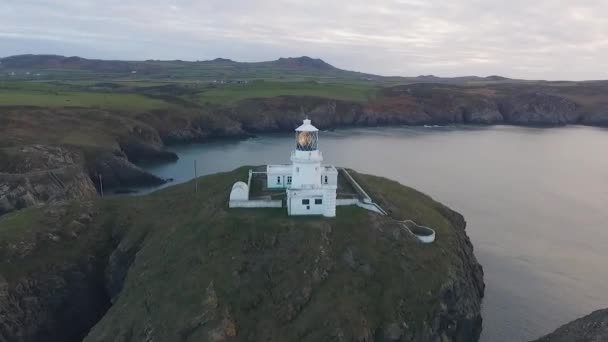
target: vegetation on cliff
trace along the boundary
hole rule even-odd
[[[66,321],[57,318],[60,312],[80,313],[90,309],[86,317],[101,316],[111,301],[112,305],[88,334],[84,341],[170,340],[175,341],[213,340],[236,341],[334,340],[423,341],[442,338],[446,341],[472,341],[478,336],[481,322],[480,305],[484,290],[483,273],[464,230],[465,223],[461,216],[417,191],[379,177],[354,174],[372,196],[398,218],[410,218],[436,229],[438,240],[430,245],[422,244],[386,217],[355,207],[339,207],[337,218],[290,217],[281,209],[227,209],[227,196],[233,181],[246,177],[246,167],[234,171],[200,178],[196,194],[192,182],[173,187],[142,197],[115,198],[27,209],[0,218],[0,337],[32,342],[41,332],[56,331],[51,340],[74,340],[86,334],[93,322],[84,319],[72,325],[74,334],[62,336]],[[75,302],[61,294],[77,288],[91,296],[88,300]]]

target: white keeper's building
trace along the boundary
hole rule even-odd
[[[318,129],[312,125],[310,120],[306,119],[301,126],[296,129],[295,138],[295,148],[291,155],[292,165],[267,165],[267,188],[285,188],[287,193],[286,204],[289,215],[322,215],[328,217],[336,217],[336,195],[338,171],[334,166],[322,164],[323,157],[318,148]]]

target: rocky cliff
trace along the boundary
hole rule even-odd
[[[137,167],[134,163],[144,161],[166,161],[175,160],[178,156],[164,150],[164,145],[157,130],[142,122],[124,118],[119,114],[100,110],[86,109],[61,109],[14,108],[0,112],[0,215],[18,209],[48,203],[54,203],[73,199],[84,200],[94,197],[100,188],[100,175],[105,188],[144,185],[161,184],[165,181]]]
[[[12,149],[0,150],[2,154],[0,166],[0,215],[14,210],[42,204],[49,202],[56,202],[76,199],[85,200],[92,198],[96,195],[95,187],[80,163],[82,158],[79,153],[64,148],[40,145],[32,145]]]
[[[335,219],[289,217],[280,209],[228,210],[226,202],[227,192],[234,181],[247,176],[247,170],[243,168],[232,172],[204,177],[198,180],[200,192],[193,193],[191,184],[184,184],[133,200],[118,198],[26,209],[0,219],[0,340],[36,341],[43,335],[50,341],[75,341],[86,335],[85,341],[322,341],[476,341],[481,328],[480,305],[484,289],[482,269],[476,260],[461,216],[422,194],[382,178],[355,174],[359,181],[374,192],[370,195],[385,206],[398,218],[407,217],[436,228],[437,241],[429,245],[421,244],[389,219],[356,207],[340,208]]]
[[[87,162],[81,152],[76,148],[71,147],[40,145],[30,145],[14,148],[0,149],[0,211],[0,215],[19,209],[50,203],[54,203],[75,200],[87,200],[97,196],[97,190],[100,190],[100,175],[104,188],[158,184],[165,183],[162,179],[146,172],[129,161],[124,153],[102,153],[96,154],[92,162]]]
[[[0,217],[0,341],[21,342],[32,341],[69,342],[81,341],[91,326],[99,320],[110,304],[104,284],[104,270],[111,247],[110,231],[98,229],[93,223],[98,213],[90,202],[52,204],[38,208],[23,209],[16,214]]]
[[[499,124],[553,126],[572,124],[604,125],[608,120],[608,111],[603,107],[590,108],[570,98],[545,89],[529,89],[503,90],[473,89],[453,87],[443,88],[431,85],[411,85],[384,89],[377,98],[366,103],[361,103],[310,97],[284,96],[272,98],[249,99],[240,102],[224,115],[232,119],[231,125],[244,132],[290,131],[303,116],[308,116],[321,128],[333,128],[349,126],[370,126],[403,124],[411,125],[436,124],[440,125],[457,124]]]
[[[559,328],[554,332],[547,335],[535,341],[536,342],[597,342],[608,341],[608,309],[601,310],[598,310],[582,318],[566,324]]]

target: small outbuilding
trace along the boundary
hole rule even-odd
[[[232,189],[230,195],[230,201],[247,201],[249,198],[249,188],[247,184],[241,181],[237,181],[232,187]]]

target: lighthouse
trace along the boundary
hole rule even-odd
[[[322,215],[326,217],[336,217],[336,196],[338,172],[334,166],[322,164],[323,156],[319,148],[319,130],[311,124],[311,120],[305,119],[300,127],[296,127],[294,149],[291,154],[291,165],[267,165],[267,184],[269,188],[286,188],[286,204],[289,215]]]

